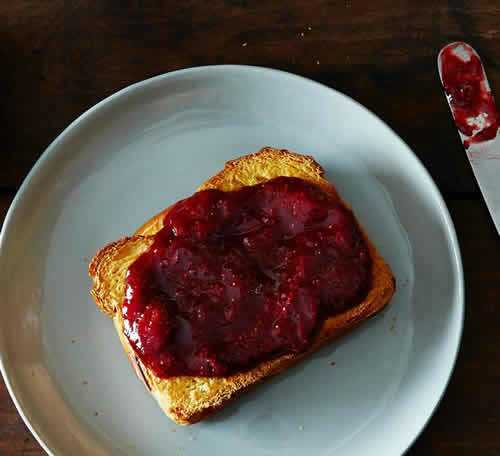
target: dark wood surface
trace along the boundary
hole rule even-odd
[[[96,0],[10,0],[0,2],[0,142],[0,219],[27,172],[47,145],[76,117],[98,101],[132,82],[175,69],[206,64],[239,63],[268,66],[298,73],[337,88],[366,105],[395,129],[419,156],[443,192],[457,228],[463,255],[467,289],[465,333],[457,365],[444,399],[421,436],[409,451],[409,455],[500,455],[500,314],[498,307],[500,296],[499,242],[450,119],[435,70],[436,54],[442,45],[457,38],[468,41],[482,54],[492,87],[500,93],[500,2],[489,0],[378,1],[358,0],[186,0],[182,1]],[[44,454],[21,421],[2,383],[0,387],[0,455],[35,455]],[[398,429],[387,430],[388,437]]]

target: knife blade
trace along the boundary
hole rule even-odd
[[[500,118],[497,111],[493,95],[481,60],[477,52],[469,44],[462,42],[455,42],[447,45],[440,50],[438,57],[438,71],[445,95],[461,140],[482,194],[499,235],[500,235],[500,138],[497,134]]]

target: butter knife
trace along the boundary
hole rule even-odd
[[[500,145],[498,133],[499,117],[491,89],[479,55],[471,46],[463,42],[453,42],[442,48],[438,56],[438,69],[440,78],[454,121],[480,189],[496,228],[500,236]]]

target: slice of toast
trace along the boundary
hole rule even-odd
[[[153,243],[153,235],[162,228],[166,209],[139,228],[134,235],[114,242],[101,249],[94,257],[89,267],[89,273],[92,280],[91,293],[98,307],[112,318],[124,349],[137,374],[168,416],[178,424],[189,424],[197,422],[211,412],[220,408],[252,385],[284,370],[323,345],[347,332],[385,307],[395,292],[395,281],[390,269],[362,230],[372,259],[372,278],[371,287],[364,300],[354,307],[326,319],[306,352],[298,354],[287,354],[262,362],[250,370],[225,377],[205,377],[183,376],[161,379],[140,362],[123,331],[123,321],[120,309],[124,299],[125,285],[125,275],[129,266]],[[298,177],[313,183],[340,200],[335,188],[323,176],[323,169],[311,157],[272,148],[264,148],[258,152],[227,162],[223,170],[203,184],[198,190],[213,188],[228,191],[236,190],[244,186],[250,186],[280,176]]]

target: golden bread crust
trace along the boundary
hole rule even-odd
[[[190,424],[198,421],[214,410],[218,409],[247,389],[262,380],[286,369],[320,347],[347,332],[382,309],[388,303],[395,291],[395,281],[390,269],[363,231],[372,260],[372,286],[365,299],[358,305],[340,314],[331,317],[326,320],[308,350],[304,353],[284,355],[261,363],[250,370],[225,377],[209,378],[204,377],[182,376],[165,379],[157,378],[136,356],[123,331],[123,319],[119,310],[124,298],[126,272],[131,263],[153,243],[152,236],[162,228],[167,208],[140,227],[133,236],[110,244],[97,252],[89,267],[89,273],[93,282],[91,294],[101,310],[112,317],[121,342],[137,374],[168,416],[178,424]],[[228,191],[255,184],[280,176],[295,176],[314,183],[341,201],[334,187],[323,178],[323,169],[310,157],[283,150],[264,148],[258,152],[227,162],[223,170],[200,186],[198,190],[213,188]]]

